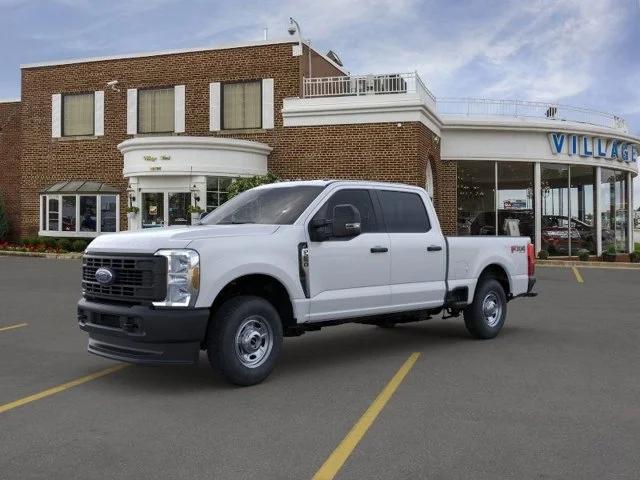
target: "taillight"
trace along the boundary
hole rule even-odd
[[[528,275],[530,277],[534,276],[535,270],[535,249],[533,244],[530,243],[527,245]]]

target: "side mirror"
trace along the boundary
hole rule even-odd
[[[336,205],[333,210],[333,237],[343,238],[348,237],[355,237],[361,233],[361,216],[357,208],[350,204],[342,204],[340,205]]]
[[[330,238],[331,234],[331,226],[332,222],[328,219],[321,218],[319,219],[312,219],[309,225],[309,232],[311,241],[321,242],[326,240]]]

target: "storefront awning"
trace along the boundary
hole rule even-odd
[[[59,182],[46,188],[39,193],[44,194],[49,194],[53,193],[62,194],[66,193],[79,194],[116,194],[120,193],[120,190],[103,182],[78,180],[67,181]]]

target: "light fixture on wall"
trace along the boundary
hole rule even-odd
[[[433,135],[433,142],[437,145],[439,145],[440,141],[440,137],[436,135]]]
[[[193,196],[193,198],[196,204],[200,201],[199,190],[195,184],[190,189]]]
[[[130,204],[132,204],[136,201],[135,192],[136,192],[135,188],[131,185],[129,185],[129,186],[127,189],[127,193],[129,197]]]

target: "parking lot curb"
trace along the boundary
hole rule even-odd
[[[590,268],[613,269],[627,269],[640,270],[640,263],[617,262],[585,261],[546,260],[536,260],[536,266],[566,267],[568,268],[573,267]]]
[[[0,256],[13,256],[32,257],[36,257],[54,259],[78,259],[82,258],[83,253],[56,253],[34,252],[27,252],[4,250],[0,250]]]

